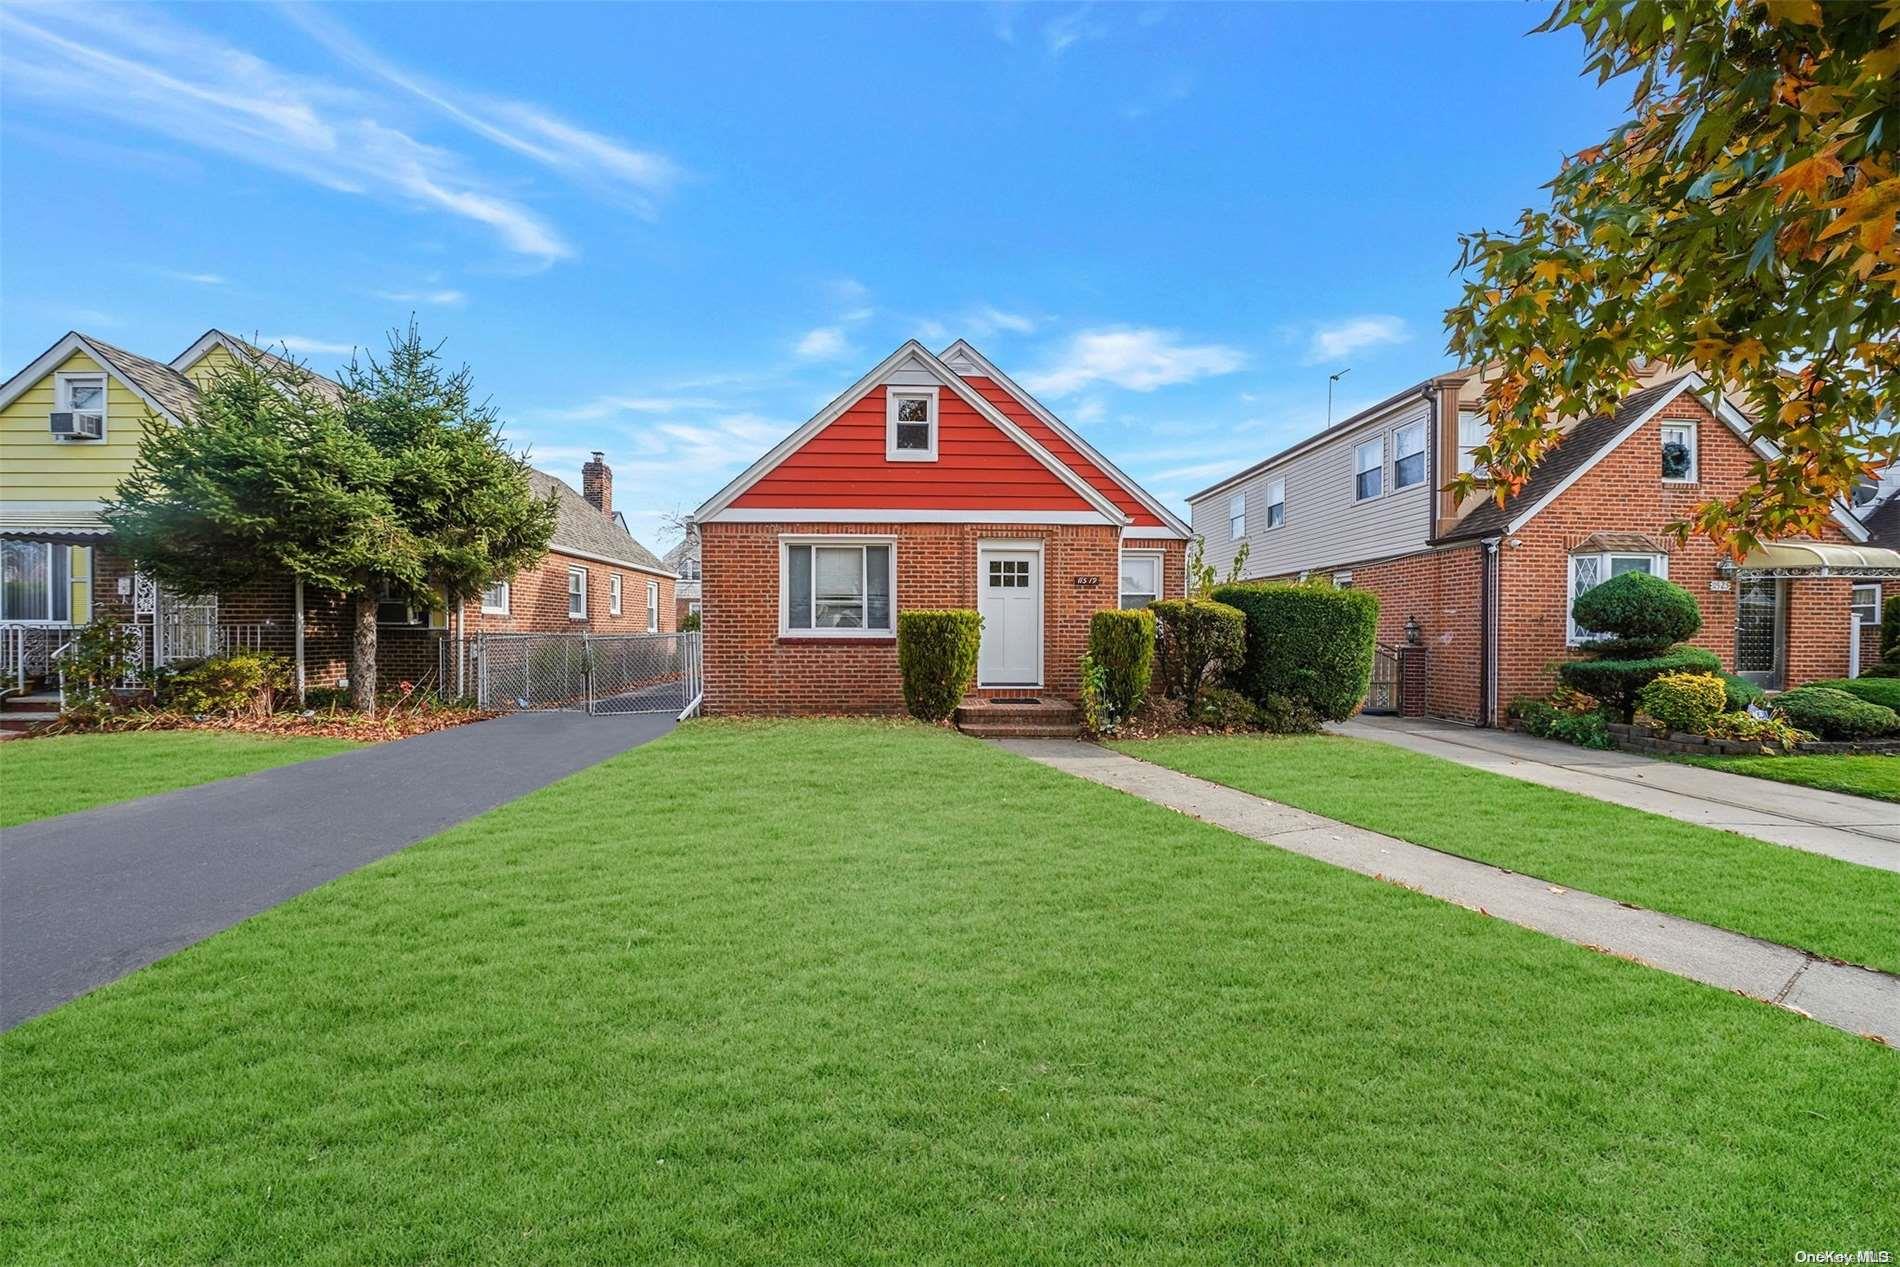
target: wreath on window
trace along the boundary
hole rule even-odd
[[[1687,478],[1691,468],[1691,454],[1688,446],[1680,441],[1668,441],[1662,447],[1662,471],[1664,478],[1677,479]]]

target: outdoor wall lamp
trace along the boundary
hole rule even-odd
[[[1414,646],[1419,645],[1421,636],[1421,628],[1415,616],[1408,616],[1404,626],[1404,632],[1407,643]]]

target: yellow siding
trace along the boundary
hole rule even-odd
[[[0,504],[16,501],[62,501],[96,502],[108,498],[132,468],[149,407],[114,376],[108,373],[106,435],[101,441],[72,442],[55,439],[48,430],[48,419],[55,406],[55,373],[100,372],[101,366],[80,351],[75,353],[0,412]]]
[[[235,363],[235,359],[223,344],[214,345],[196,361],[185,368],[182,373],[202,391],[208,388],[213,378],[227,367]]]
[[[92,547],[70,546],[69,551],[70,619],[75,624],[84,624],[91,620]]]

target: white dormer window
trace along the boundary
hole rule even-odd
[[[74,427],[68,434],[74,438],[91,439],[105,437],[107,385],[104,374],[83,373],[79,374],[61,374],[56,377],[55,412],[74,414]]]
[[[889,461],[935,461],[938,456],[938,389],[890,388],[887,392],[886,456]]]

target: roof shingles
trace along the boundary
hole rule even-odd
[[[545,472],[530,467],[529,483],[536,496],[544,498],[551,494],[556,498],[557,520],[551,543],[551,549],[574,551],[620,562],[629,566],[671,574],[671,570],[630,534],[616,518],[602,513],[565,482]]]

